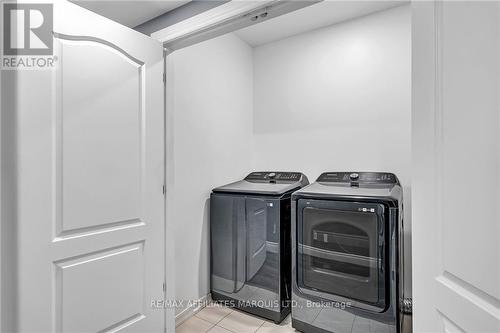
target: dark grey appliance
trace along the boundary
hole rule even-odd
[[[245,179],[214,189],[210,201],[211,255],[211,295],[214,300],[226,302],[229,306],[233,306],[280,323],[290,311],[289,302],[291,295],[291,215],[291,193],[309,184],[307,177],[299,172],[255,172],[248,175]]]
[[[306,333],[363,333],[367,332],[388,333],[401,332],[402,316],[399,303],[403,298],[403,212],[402,189],[396,176],[391,173],[357,172],[328,172],[321,175],[315,183],[293,193],[292,198],[292,300],[294,304],[292,311],[292,327]]]

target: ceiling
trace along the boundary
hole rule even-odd
[[[168,0],[158,1],[145,1],[135,0],[137,1],[103,0],[99,1],[93,0],[70,0],[73,2],[83,7],[117,22],[132,28],[137,26],[164,13],[168,12],[189,2],[189,0],[175,1]]]
[[[379,11],[397,6],[402,4],[409,3],[409,1],[323,1],[287,14],[242,29],[236,32],[238,36],[252,46],[257,46],[292,36],[301,33],[306,32]]]

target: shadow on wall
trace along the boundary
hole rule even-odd
[[[411,186],[403,186],[403,195],[405,216],[403,221],[404,225],[404,284],[405,282],[404,289],[405,294],[404,297],[409,298],[413,297],[412,296],[412,243],[411,233],[412,227],[411,212],[412,208],[411,201]]]
[[[199,269],[200,275],[198,288],[202,297],[207,295],[210,291],[210,281],[211,261],[210,228],[210,198],[207,198],[204,205],[203,216],[203,222],[201,234],[206,236],[205,247],[200,249],[199,264]]]
[[[211,267],[210,244],[210,230],[209,226],[210,220],[210,198],[207,198],[204,202],[203,211],[201,221],[202,221],[201,228],[189,230],[190,237],[185,239],[176,238],[174,241],[180,243],[185,248],[196,248],[197,244],[197,240],[199,240],[199,251],[193,254],[193,260],[195,254],[198,258],[197,271],[191,271],[191,274],[195,275],[195,280],[197,281],[197,285],[190,289],[190,294],[183,297],[176,295],[176,300],[179,302],[175,310],[175,314],[179,317],[181,321],[185,318],[186,313],[191,313],[198,310],[198,301],[204,301],[210,290],[210,271]],[[179,253],[176,253],[176,258],[179,258]],[[186,264],[183,260],[180,264]]]

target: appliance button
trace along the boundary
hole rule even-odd
[[[358,180],[359,178],[359,174],[357,173],[351,173],[350,175],[350,179],[353,180]]]

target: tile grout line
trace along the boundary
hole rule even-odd
[[[234,332],[222,326],[218,325],[219,323],[227,317],[234,312],[234,310],[230,308],[226,308],[230,310],[231,311],[226,314],[219,320],[214,324],[198,316],[198,315],[201,311],[201,310],[197,313],[195,315],[197,318],[209,323],[213,325],[205,333],[209,331],[215,327],[218,327],[224,329],[233,333],[237,333],[239,332]]]
[[[210,330],[217,325],[215,324],[214,324],[206,320],[203,320],[205,319],[199,317],[195,314],[194,316],[182,323],[179,327],[187,323],[191,318],[196,317],[198,319],[211,325],[207,330],[202,333],[204,333],[208,332]]]
[[[218,324],[224,319],[234,312],[235,312],[235,310],[230,308],[231,310],[231,312],[230,312],[221,319],[216,325],[216,326],[233,333],[237,333],[239,332],[235,332],[229,329],[219,325]]]
[[[218,320],[215,324],[197,315],[204,309],[208,307],[204,307],[203,309],[197,312],[194,316],[198,318],[215,326],[218,326],[218,322],[219,323],[233,312],[235,311],[231,309],[231,311],[223,316],[220,320]],[[213,327],[214,326],[210,327],[213,328]],[[220,325],[219,327],[221,327]]]
[[[229,332],[235,333],[239,333],[237,332],[235,332],[231,330],[221,326],[217,325],[216,326],[225,330]]]
[[[218,325],[223,319],[227,317],[231,314],[235,312],[244,314],[248,316],[255,317],[255,316],[250,315],[244,312],[240,312],[232,309],[233,310],[229,313],[216,324],[215,326],[222,328],[230,332],[234,333],[238,333],[240,332],[236,332],[222,326]],[[266,320],[265,320],[252,332],[255,333],[265,324]]]
[[[262,326],[266,323],[265,319],[262,324],[254,331],[255,332],[253,333],[258,332],[259,329],[263,327]]]
[[[222,322],[223,318],[224,319],[234,312],[234,309],[231,309],[231,312],[230,312],[219,321],[216,325],[216,326],[233,333],[237,333],[239,332],[235,332],[229,329],[219,325],[218,324]]]
[[[219,323],[227,317],[234,312],[234,310],[229,308],[231,311],[222,317],[216,324],[218,326]]]

